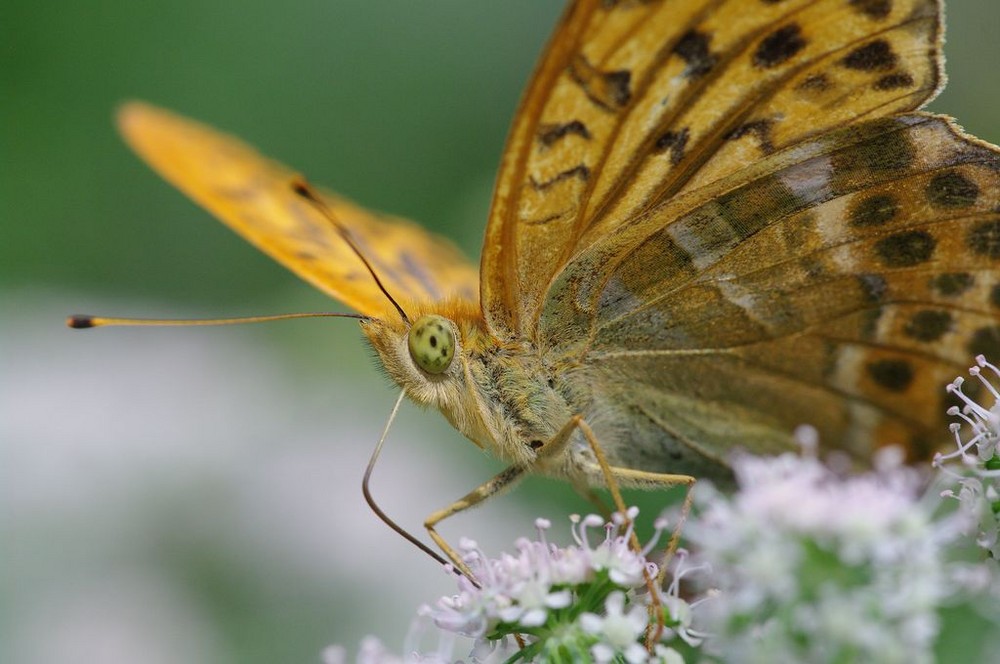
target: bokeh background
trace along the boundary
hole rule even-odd
[[[375,520],[360,499],[360,474],[395,397],[348,321],[298,321],[262,327],[172,330],[112,329],[79,333],[61,327],[65,314],[80,312],[141,316],[227,316],[338,308],[240,240],[161,181],[127,151],[112,129],[112,111],[121,100],[140,97],[233,132],[323,184],[376,209],[409,216],[455,239],[472,256],[477,256],[499,154],[521,87],[563,3],[532,0],[410,2],[403,0],[99,2],[6,0],[0,7],[0,662],[310,662],[331,642],[354,649],[361,636],[374,633],[399,652],[415,606],[452,591],[453,585],[430,561]],[[387,511],[418,533],[424,515],[449,502],[499,469],[436,416],[405,407],[391,434],[374,486]],[[958,0],[949,4],[948,88],[931,108],[955,115],[970,132],[1000,143],[1000,4],[994,0]],[[446,536],[470,535],[495,554],[541,514],[563,525],[566,512],[587,508],[555,483],[537,480],[503,499],[445,525]]]

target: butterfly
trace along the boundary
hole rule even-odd
[[[161,175],[271,257],[363,316],[360,326],[387,372],[413,402],[436,408],[469,440],[508,463],[507,469],[424,523],[433,538],[455,559],[434,528],[438,522],[499,492],[531,472],[565,479],[585,493],[611,476],[622,485],[648,488],[730,476],[729,456],[736,447],[764,455],[794,449],[793,430],[803,422],[815,426],[825,443],[864,465],[881,446],[900,445],[912,460],[929,458],[946,431],[944,386],[978,353],[1000,358],[1000,152],[943,117],[918,111],[942,86],[942,2],[926,0],[577,0],[566,8],[522,98],[503,154],[478,269],[449,242],[408,221],[367,211],[339,196],[294,185],[298,175],[235,139],[164,110],[135,101],[120,109],[118,124],[129,145]]]

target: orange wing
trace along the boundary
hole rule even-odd
[[[851,122],[916,109],[940,88],[940,0],[771,0],[575,0],[567,10],[532,79],[514,123],[502,163],[483,251],[481,296],[486,319],[498,333],[534,339],[542,303],[555,276],[578,251],[659,204],[719,180],[776,151]]]
[[[321,290],[363,314],[379,316],[392,308],[356,254],[349,248],[330,221],[292,191],[291,184],[297,175],[285,166],[265,158],[248,145],[195,122],[146,104],[134,102],[123,105],[118,114],[118,127],[130,146],[159,174],[254,245]],[[346,228],[389,292],[399,301],[434,302],[456,298],[474,301],[478,298],[477,270],[451,243],[404,219],[373,214],[341,197],[324,192],[321,196],[342,226]]]

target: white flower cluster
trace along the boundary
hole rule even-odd
[[[498,664],[505,661],[546,662],[605,662],[683,664],[685,658],[673,647],[682,645],[693,652],[706,636],[691,627],[694,605],[679,597],[681,579],[700,569],[688,564],[686,552],[680,550],[672,561],[673,581],[665,592],[658,592],[661,621],[651,611],[646,578],[656,579],[657,566],[646,559],[666,527],[666,520],[657,520],[652,540],[639,552],[630,545],[637,508],[630,508],[624,518],[617,513],[608,524],[600,516],[571,517],[573,544],[563,548],[547,542],[546,533],[551,523],[543,519],[536,520],[537,540],[519,539],[515,552],[492,559],[486,556],[473,541],[466,539],[459,544],[463,559],[476,578],[476,582],[460,576],[458,594],[440,599],[435,606],[420,607],[418,621],[430,619],[437,626],[440,643],[432,654],[410,645],[408,655],[399,658],[371,636],[363,641],[356,660],[357,664],[436,664],[466,660],[454,659],[458,635],[475,639],[466,661],[481,664]],[[344,648],[333,646],[324,651],[324,664],[344,664],[347,660]],[[646,645],[647,635],[662,630],[651,652]],[[604,530],[603,536],[594,537],[593,529]]]
[[[982,371],[986,369],[1000,386],[1000,370],[981,355],[976,358],[977,366],[970,368],[969,373],[979,381],[980,386],[992,399],[993,405],[988,407],[977,402],[963,391],[964,380],[959,376],[947,389],[964,403],[963,407],[954,406],[947,411],[949,415],[960,418],[972,432],[963,440],[963,427],[961,422],[952,423],[951,428],[956,444],[955,452],[936,456],[934,463],[957,488],[948,488],[942,495],[958,499],[963,512],[977,529],[977,545],[988,552],[994,561],[1000,559],[1000,452],[997,447],[1000,442],[1000,395],[998,389]]]
[[[639,511],[633,507],[623,516],[615,513],[610,524],[597,515],[569,517],[574,544],[563,548],[547,542],[546,533],[551,525],[546,519],[536,519],[537,540],[518,539],[515,554],[503,554],[498,558],[488,558],[471,539],[461,541],[459,548],[476,581],[458,576],[459,593],[439,599],[434,606],[421,606],[404,658],[393,654],[374,637],[365,638],[357,655],[356,664],[436,664],[460,661],[495,664],[503,661],[546,662],[605,662],[683,664],[684,658],[673,646],[683,646],[693,653],[706,635],[691,627],[694,607],[679,596],[681,579],[700,569],[687,564],[687,553],[681,549],[672,559],[673,580],[665,592],[657,590],[658,603],[651,603],[646,579],[655,580],[659,568],[645,558],[654,548],[667,525],[665,519],[656,520],[654,537],[638,552],[631,545],[634,521]],[[437,628],[438,645],[432,653],[413,645],[423,637],[420,622],[431,620]],[[324,664],[345,664],[347,655],[341,646],[330,646],[323,654]],[[459,647],[458,636],[475,640],[466,660],[453,658]],[[647,649],[646,637],[659,631],[659,640]],[[659,615],[650,605],[659,605]],[[595,537],[594,529],[604,531]]]
[[[577,545],[561,549],[546,542],[545,532],[551,525],[546,519],[535,520],[539,540],[519,539],[515,544],[517,555],[503,554],[498,559],[489,559],[473,540],[463,539],[458,546],[478,585],[463,576],[459,580],[459,594],[439,600],[436,608],[424,607],[440,628],[474,637],[482,637],[502,623],[518,623],[524,628],[533,628],[544,624],[552,610],[568,607],[572,601],[572,587],[594,580],[598,573],[604,572],[613,583],[625,588],[636,587],[644,583],[645,557],[630,549],[624,537],[611,537],[611,523],[603,542],[596,549],[590,546],[588,529],[606,525],[598,515],[590,515],[581,520],[574,515],[572,532]]]
[[[642,594],[647,578],[655,579],[658,567],[646,560],[667,523],[659,519],[653,539],[639,552],[631,549],[632,524],[639,511],[632,507],[624,518],[616,514],[612,523],[606,523],[599,516],[571,517],[574,544],[564,548],[548,543],[545,534],[551,523],[543,519],[536,520],[537,540],[520,539],[516,544],[516,554],[505,554],[491,560],[470,539],[459,544],[464,560],[477,580],[459,579],[459,594],[441,598],[435,606],[421,608],[442,629],[478,639],[472,661],[482,661],[487,655],[495,657],[497,645],[506,652],[517,636],[527,643],[525,661],[536,656],[543,662],[556,652],[575,661],[682,662],[681,656],[665,644],[678,637],[690,645],[698,645],[702,635],[690,628],[691,608],[676,595],[676,585],[659,602],[667,613],[661,638],[650,655],[643,641],[650,624],[649,594]],[[594,544],[592,529],[604,529],[604,535]]]
[[[918,475],[900,465],[896,457],[881,455],[876,472],[858,476],[839,477],[808,452],[802,456],[787,454],[771,459],[743,457],[735,465],[740,490],[729,498],[704,485],[696,487],[696,515],[685,528],[686,538],[713,572],[711,581],[720,594],[702,612],[714,634],[706,646],[729,662],[859,661],[872,662],[931,662],[931,649],[938,632],[937,610],[947,590],[942,554],[943,537],[919,499]]]

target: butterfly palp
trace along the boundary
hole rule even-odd
[[[427,315],[419,318],[410,328],[408,336],[408,345],[410,354],[415,363],[424,371],[431,374],[439,374],[447,370],[453,359],[455,348],[455,338],[449,319],[436,315]]]

